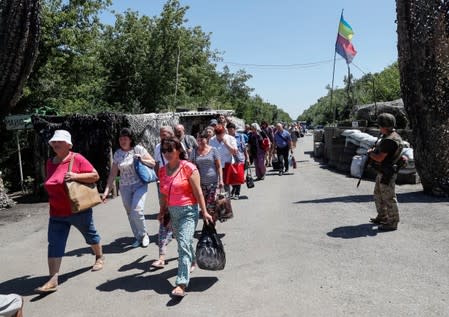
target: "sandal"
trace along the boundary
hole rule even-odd
[[[151,265],[151,267],[156,268],[164,268],[165,264],[165,261],[163,260],[158,260],[154,261]]]
[[[94,265],[93,266],[91,271],[98,271],[102,269],[103,269],[104,263],[104,259],[105,259],[103,255],[102,257],[101,257],[97,259],[96,260]]]
[[[182,287],[178,286],[171,292],[171,294],[173,297],[177,297],[181,298],[185,296],[186,295],[185,291]]]
[[[55,286],[51,286],[47,283],[42,286],[35,289],[35,292],[39,294],[47,294],[52,293],[56,291],[57,291],[57,285]]]

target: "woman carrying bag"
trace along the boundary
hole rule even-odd
[[[86,243],[90,245],[95,256],[95,262],[91,271],[97,271],[103,269],[104,261],[102,247],[100,243],[100,237],[95,227],[93,220],[92,207],[77,213],[72,213],[72,206],[66,190],[66,182],[71,182],[75,181],[87,184],[92,184],[99,180],[99,175],[89,161],[80,154],[71,152],[72,145],[71,136],[69,132],[65,130],[56,130],[49,143],[56,155],[48,160],[46,166],[47,177],[44,184],[48,193],[50,210],[50,217],[48,227],[48,265],[50,278],[45,284],[35,290],[37,293],[44,294],[50,293],[56,291],[58,286],[58,276],[68,237],[71,226],[76,227],[81,233],[85,239]],[[71,171],[69,171],[69,164],[73,159],[73,165]]]
[[[208,144],[208,133],[205,129],[199,136],[197,141],[198,147],[192,156],[192,162],[197,165],[200,177],[200,182],[202,191],[206,205],[207,210],[213,217],[215,222],[218,215],[214,213],[217,190],[223,188],[223,175],[221,165],[220,156],[217,149]]]
[[[149,167],[155,167],[155,161],[145,148],[139,145],[135,145],[131,130],[127,128],[123,128],[120,132],[119,142],[120,148],[114,154],[112,167],[102,199],[106,201],[114,180],[120,171],[120,191],[123,204],[127,213],[128,219],[135,239],[132,245],[134,248],[139,246],[146,247],[149,245],[149,239],[146,228],[144,212],[144,207],[148,186],[147,184],[141,181],[135,170],[134,161],[136,158]]]
[[[167,163],[159,170],[160,190],[161,195],[160,204],[160,212],[157,219],[162,223],[167,212],[169,211],[174,234],[178,244],[178,271],[176,281],[176,286],[170,294],[175,297],[183,297],[190,278],[190,271],[195,260],[195,250],[193,246],[193,237],[197,224],[199,216],[198,203],[204,221],[207,223],[213,222],[212,216],[207,211],[200,184],[200,176],[197,168],[194,164],[187,161],[186,153],[184,151],[181,144],[177,138],[169,138],[161,141],[161,151]]]

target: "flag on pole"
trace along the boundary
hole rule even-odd
[[[336,52],[340,55],[345,59],[347,64],[350,64],[357,53],[354,47],[351,42],[354,33],[351,26],[344,19],[342,13],[339,25],[337,38],[336,45]]]

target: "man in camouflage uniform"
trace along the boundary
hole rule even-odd
[[[381,135],[380,139],[376,144],[375,148],[368,151],[369,158],[373,161],[373,164],[377,171],[376,181],[374,191],[374,196],[377,212],[378,214],[376,218],[371,218],[371,222],[379,225],[377,230],[386,231],[396,230],[399,222],[398,202],[395,192],[395,185],[398,168],[397,163],[401,157],[402,147],[402,140],[400,136],[394,129],[396,121],[394,115],[387,113],[383,113],[378,116],[378,123]]]

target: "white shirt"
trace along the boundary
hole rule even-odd
[[[113,159],[113,163],[117,164],[120,171],[120,185],[123,186],[131,185],[140,182],[140,180],[135,171],[134,164],[134,154],[139,154],[144,157],[148,153],[146,149],[140,145],[136,145],[136,146],[128,151],[123,151],[120,147],[114,154]]]
[[[216,136],[215,136],[210,139],[209,144],[210,146],[214,147],[218,150],[220,157],[221,163],[221,167],[224,168],[226,162],[227,163],[231,163],[234,161],[233,156],[226,145],[224,143],[217,140]],[[232,136],[225,133],[223,141],[224,140],[226,140],[228,144],[229,145],[234,148],[237,148],[237,143],[236,139]]]

